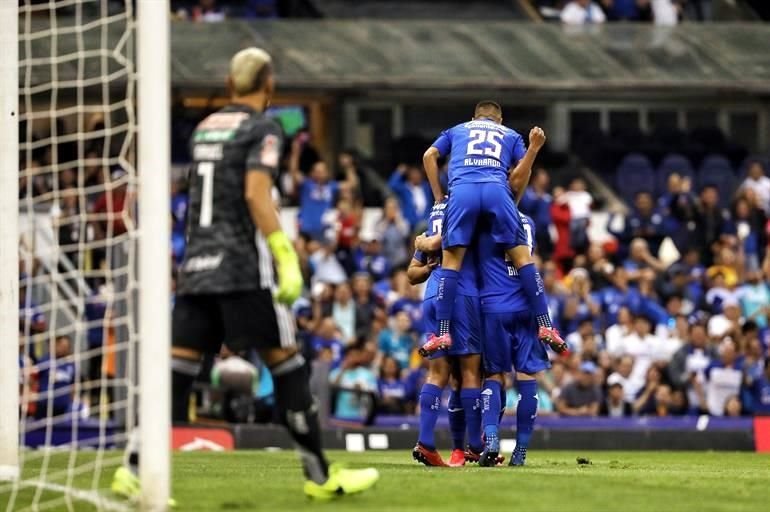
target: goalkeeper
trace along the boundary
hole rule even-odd
[[[276,404],[281,418],[298,448],[306,479],[304,491],[310,498],[327,499],[364,490],[374,485],[379,476],[377,469],[352,470],[329,466],[321,447],[321,435],[316,407],[310,392],[308,363],[298,351],[289,306],[300,296],[303,284],[297,256],[291,243],[281,228],[271,194],[281,155],[282,135],[279,127],[264,115],[273,94],[275,83],[270,56],[263,50],[252,47],[239,52],[231,59],[228,83],[232,103],[204,119],[193,133],[191,144],[193,163],[190,179],[190,201],[187,229],[188,244],[185,259],[180,268],[172,324],[172,413],[174,422],[187,422],[190,392],[205,353],[218,353],[223,342],[235,352],[255,347],[273,376]],[[136,450],[128,448],[128,468],[119,469],[112,489],[128,496],[139,492],[138,481],[131,467],[137,467]]]

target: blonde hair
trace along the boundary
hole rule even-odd
[[[230,76],[234,94],[241,96],[255,92],[263,86],[265,75],[265,71],[270,69],[272,64],[272,58],[267,52],[260,48],[254,47],[250,47],[240,51],[233,56],[230,63]]]

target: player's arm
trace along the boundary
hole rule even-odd
[[[451,139],[449,133],[450,129],[441,133],[437,140],[427,149],[423,156],[423,163],[426,173],[434,198],[435,203],[443,200],[445,196],[442,189],[440,181],[440,173],[438,163],[438,159],[443,155],[448,155],[451,150]]]
[[[425,282],[429,277],[432,270],[431,266],[427,262],[424,262],[415,258],[412,258],[407,269],[407,277],[410,284],[415,285]]]
[[[519,139],[517,145],[514,149],[514,156],[518,161],[510,175],[509,179],[509,183],[518,200],[520,199],[519,194],[522,194],[529,180],[536,156],[546,141],[546,137],[544,131],[540,128],[536,126],[531,129],[529,136],[529,147],[523,152],[523,142]],[[518,188],[514,188],[512,181],[516,176]],[[525,184],[519,186],[519,182]]]
[[[252,220],[266,240],[275,261],[278,277],[278,288],[276,297],[281,303],[292,304],[301,294],[303,283],[302,274],[297,255],[291,242],[282,230],[272,196],[273,180],[272,175],[276,172],[280,157],[280,135],[275,127],[275,133],[268,133],[252,146],[247,157],[247,172],[244,182],[244,195]]]
[[[295,191],[298,190],[304,181],[305,177],[301,171],[299,163],[302,150],[302,146],[304,143],[304,138],[301,133],[292,141],[289,159],[289,172],[295,187]]]
[[[531,167],[527,168],[518,168],[518,166],[513,169],[509,176],[509,185],[514,195],[516,203],[518,204],[524,195],[525,193],[531,177]]]
[[[437,252],[441,250],[441,235],[439,234],[428,236],[421,234],[415,238],[415,250],[427,253],[432,253]]]

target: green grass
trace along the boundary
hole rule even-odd
[[[283,511],[295,510],[342,511],[436,511],[519,510],[523,512],[594,511],[602,510],[628,512],[727,511],[746,512],[770,510],[770,456],[747,453],[698,452],[592,452],[531,450],[526,468],[426,468],[412,461],[409,452],[394,451],[357,453],[331,452],[331,458],[355,466],[373,465],[381,471],[381,480],[371,492],[327,503],[311,503],[301,495],[302,477],[293,452],[242,451],[223,453],[181,453],[174,456],[174,497],[179,501],[179,511],[245,511],[260,510]],[[29,505],[33,491],[24,490],[12,511]],[[0,490],[0,512],[6,510],[9,495]],[[51,467],[64,467],[67,458],[56,454]],[[590,458],[591,465],[576,465],[577,456]],[[109,474],[104,474],[100,486],[109,487]],[[90,506],[78,503],[74,510],[93,510]],[[25,478],[34,476],[35,468],[25,469]],[[44,499],[55,498],[57,494],[45,493]],[[50,510],[67,510],[64,504]],[[83,461],[94,455],[82,454]],[[83,483],[91,481],[88,473]]]

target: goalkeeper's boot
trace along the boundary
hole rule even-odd
[[[447,464],[443,460],[440,454],[437,450],[431,450],[418,442],[415,446],[412,453],[414,460],[415,460],[427,466],[440,467],[447,467]]]
[[[304,485],[304,493],[310,498],[320,500],[330,500],[339,497],[353,494],[361,492],[373,487],[380,477],[379,473],[376,468],[354,469],[348,469],[338,464],[332,464],[329,469],[329,475],[327,480],[324,484],[319,484],[311,480],[307,480]]]
[[[115,472],[111,485],[112,492],[116,494],[132,501],[138,501],[141,495],[141,486],[139,478],[129,469],[124,466],[120,466]],[[168,503],[168,507],[175,508],[178,503],[173,498],[169,498]]]
[[[441,350],[449,349],[452,345],[452,341],[451,337],[448,333],[441,336],[437,336],[433,334],[430,334],[426,343],[422,345],[418,351],[422,357],[427,357]]]
[[[541,326],[538,331],[538,337],[540,341],[548,345],[552,350],[558,354],[567,352],[568,348],[567,344],[561,337],[557,329],[550,327]]]
[[[450,458],[448,462],[448,466],[453,467],[461,467],[465,465],[465,454],[464,450],[460,449],[454,449],[451,453]]]
[[[486,467],[493,467],[497,465],[497,460],[500,449],[500,445],[498,432],[496,426],[488,426],[485,430],[484,435],[485,441],[485,445],[484,449],[480,455],[478,462],[479,466]]]
[[[514,449],[511,459],[508,466],[524,466],[526,461],[527,447],[520,447],[518,444]]]

